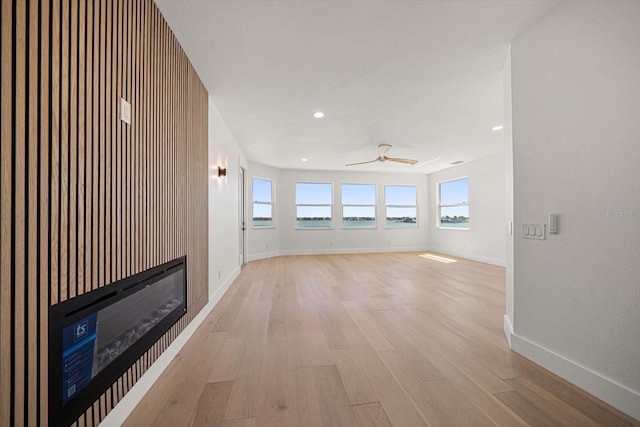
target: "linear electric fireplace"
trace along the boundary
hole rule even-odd
[[[185,256],[175,260],[55,305],[49,308],[49,425],[70,425],[89,407],[167,331],[187,312],[186,260]]]

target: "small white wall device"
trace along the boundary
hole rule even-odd
[[[557,234],[558,232],[558,214],[549,214],[548,225],[548,230],[550,234]]]

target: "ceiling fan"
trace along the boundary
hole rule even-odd
[[[344,166],[351,166],[365,164],[369,163],[390,161],[412,165],[416,164],[418,160],[400,158],[390,157],[386,156],[386,152],[393,146],[389,144],[380,144],[378,147],[378,154],[377,158],[373,160],[355,163],[347,164]]]

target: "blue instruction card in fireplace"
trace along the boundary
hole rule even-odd
[[[63,369],[63,392],[62,397],[63,405],[76,394],[84,388],[91,380],[93,375],[95,354],[97,323],[97,312],[63,329],[63,355],[62,359]]]

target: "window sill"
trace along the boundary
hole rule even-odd
[[[339,228],[342,230],[360,230],[365,229],[374,230],[378,228],[377,226],[350,226],[352,227],[347,226],[343,226]]]
[[[295,230],[334,230],[334,227],[296,227]]]

